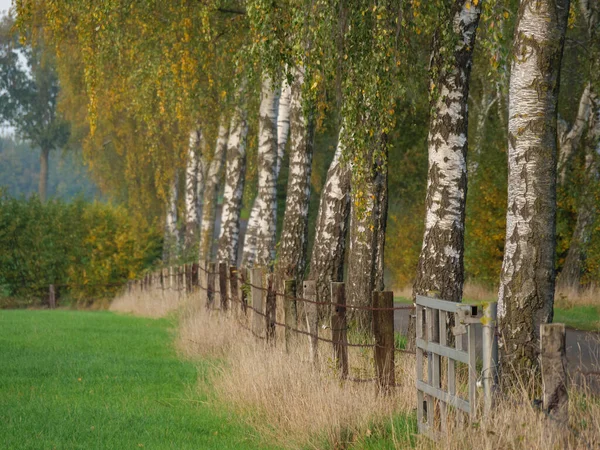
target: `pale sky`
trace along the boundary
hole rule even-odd
[[[10,7],[12,3],[12,0],[0,0],[0,15],[4,15],[6,12]]]

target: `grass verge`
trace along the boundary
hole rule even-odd
[[[173,321],[165,319],[153,320],[102,312],[60,311],[5,311],[0,311],[0,432],[3,448],[17,449],[40,448],[149,448],[153,449],[244,448],[266,448],[249,427],[232,415],[216,409],[210,399],[210,386],[199,392],[196,387],[198,380],[207,382],[213,369],[209,360],[197,360],[195,364],[180,360],[173,346]]]

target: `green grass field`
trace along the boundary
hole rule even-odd
[[[139,449],[212,449],[265,448],[264,443],[238,419],[206,403],[210,385],[202,395],[196,387],[198,380],[208,380],[210,362],[194,364],[179,359],[173,347],[173,322],[165,319],[154,320],[118,315],[107,312],[0,310],[0,448],[13,449]]]
[[[554,312],[554,323],[565,323],[567,327],[585,331],[592,331],[596,332],[600,331],[600,307],[592,306],[577,305],[569,308],[565,308],[555,307]],[[395,302],[404,304],[411,303],[410,299],[403,297],[394,297]],[[476,302],[470,302],[468,299],[463,300],[468,303],[478,303]]]

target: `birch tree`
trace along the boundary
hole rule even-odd
[[[503,366],[521,371],[528,367],[537,367],[540,324],[550,322],[553,315],[556,200],[557,126],[557,102],[560,69],[569,7],[569,0],[541,0],[534,2],[522,2],[519,7],[514,41],[509,91],[508,154],[508,199],[505,249],[500,281],[498,310]]]
[[[469,0],[451,3],[450,17],[454,44],[452,52],[443,50],[448,46],[447,38],[437,35],[434,40],[431,71],[432,109],[428,140],[429,163],[424,237],[413,289],[413,296],[427,294],[429,290],[438,291],[442,299],[461,302],[464,276],[463,258],[464,254],[464,233],[467,181],[467,153],[468,115],[467,111],[470,73],[473,49],[480,13],[480,6]]]
[[[179,231],[177,225],[177,213],[178,191],[178,176],[176,175],[171,183],[167,203],[167,208],[165,218],[165,226],[163,246],[163,263],[168,264],[172,264],[178,256],[179,236]]]
[[[219,188],[222,175],[222,169],[227,151],[228,127],[225,120],[221,120],[219,127],[218,136],[214,154],[208,169],[204,189],[202,212],[202,217],[199,250],[199,260],[209,260],[212,256],[212,252],[216,214],[216,206]]]
[[[316,281],[317,295],[318,301],[325,302],[330,301],[330,282],[334,281],[339,282],[343,281],[345,249],[350,209],[350,185],[351,173],[348,164],[342,159],[343,147],[343,141],[340,136],[333,159],[329,167],[325,183],[321,193],[318,213],[315,226],[315,234],[310,263],[310,273],[308,278]],[[325,310],[321,315],[327,314]],[[340,135],[344,132],[342,128]]]
[[[372,294],[374,290],[380,291],[384,289],[383,264],[388,201],[387,192],[387,173],[386,154],[375,157],[366,177],[353,189],[354,193],[350,213],[349,242],[349,254],[347,280],[347,299],[349,304],[367,306],[372,303]],[[368,311],[356,310],[353,314],[357,321],[357,325],[360,330],[369,331],[371,327],[371,316]]]
[[[278,105],[277,120],[277,162],[275,174],[276,180],[278,179],[290,131],[290,119],[292,95],[292,87],[288,82],[286,78],[283,79],[281,87],[281,92]]]
[[[245,179],[246,165],[246,143],[248,128],[246,108],[238,106],[234,111],[231,122],[226,161],[225,183],[218,252],[218,261],[227,262],[231,265],[237,265],[238,257],[238,249],[240,226],[240,216]]]
[[[310,183],[313,150],[314,146],[314,118],[311,110],[306,114],[304,109],[305,105],[302,93],[304,86],[304,68],[295,68],[293,72],[294,80],[291,87],[291,94],[289,110],[291,126],[289,166],[289,172],[286,201],[283,223],[283,227],[280,238],[277,265],[276,269],[281,279],[296,279],[296,286],[300,286],[302,281],[306,264],[306,253],[308,234],[308,214],[311,188]]]
[[[276,224],[276,174],[277,164],[277,110],[279,95],[279,90],[273,86],[273,80],[266,74],[262,80],[261,93],[261,98],[259,114],[259,139],[257,160],[258,172],[258,191],[252,208],[244,243],[243,258],[242,262],[244,266],[261,265],[268,265],[274,259]]]
[[[185,198],[185,246],[186,254],[190,253],[190,250],[195,250],[199,233],[200,203],[198,200],[198,195],[203,193],[204,175],[201,161],[203,157],[200,146],[201,138],[201,132],[198,130],[193,130],[190,135],[186,165]]]

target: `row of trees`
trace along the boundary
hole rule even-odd
[[[424,230],[412,295],[436,291],[442,298],[460,302],[463,290],[467,179],[487,176],[479,163],[488,151],[485,131],[495,126],[508,144],[508,202],[499,305],[506,360],[519,366],[534,366],[538,324],[552,320],[556,242],[557,166],[561,183],[575,172],[580,140],[588,149],[596,148],[598,108],[593,77],[597,3],[584,0],[576,7],[563,0],[484,2],[477,0],[436,0],[431,2],[353,1],[268,2],[264,0],[192,2],[165,5],[151,1],[136,3],[119,0],[70,2],[22,0],[17,2],[20,25],[55,46],[65,93],[65,110],[89,148],[103,149],[92,157],[108,187],[125,193],[134,213],[165,217],[165,260],[173,258],[181,241],[183,257],[207,259],[212,256],[217,197],[222,178],[225,184],[216,258],[234,264],[238,262],[240,225],[244,193],[254,194],[242,251],[241,264],[272,266],[280,279],[308,277],[317,281],[319,300],[329,300],[328,281],[348,280],[348,300],[354,304],[369,304],[372,291],[384,288],[384,255],[389,198],[399,190],[388,181],[394,137],[410,127],[414,105],[423,101],[415,91],[427,73],[429,92],[428,159]],[[568,21],[585,23],[589,74],[577,117],[571,126],[556,123],[562,53]],[[338,142],[320,194],[311,258],[307,257],[311,185],[316,129],[334,127]],[[581,224],[576,226],[569,252],[581,250],[595,220],[595,208],[581,201]],[[478,46],[481,72],[474,74],[479,96],[474,136],[468,121],[471,71]],[[278,179],[285,159],[289,164],[281,233],[277,244]],[[596,178],[596,153],[587,151],[585,177]],[[565,283],[579,283],[577,270],[565,271]],[[369,316],[356,316],[358,327],[369,327]],[[566,259],[581,262],[584,251]],[[244,186],[246,180],[256,180],[254,187]]]

